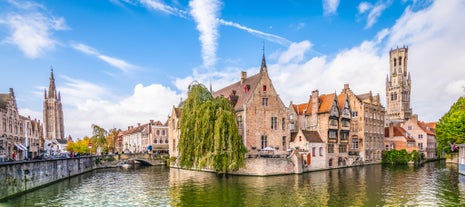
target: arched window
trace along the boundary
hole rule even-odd
[[[394,59],[394,66],[398,65],[397,64],[397,59]]]
[[[399,57],[399,65],[402,65],[402,57]]]
[[[162,135],[165,136],[165,130],[162,130]]]
[[[266,91],[267,90],[267,86],[265,85],[263,85],[263,91]]]
[[[160,136],[160,131],[158,129],[156,132],[157,137],[159,134]]]

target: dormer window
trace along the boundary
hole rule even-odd
[[[263,90],[265,93],[267,89],[266,85],[263,85]]]

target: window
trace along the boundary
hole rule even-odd
[[[168,144],[169,142],[168,138],[167,140],[166,138],[165,143]]]
[[[328,136],[330,139],[334,139],[337,138],[337,131],[335,130],[329,130],[328,132]]]
[[[266,92],[267,90],[267,86],[265,85],[263,85],[263,91]]]
[[[156,132],[157,137],[159,134],[160,136],[160,131],[158,129]]]
[[[394,66],[398,65],[397,64],[397,59],[394,59]]]
[[[175,143],[176,143],[174,138],[173,140],[172,151],[175,151]]]
[[[330,119],[330,125],[333,126],[337,126],[337,119],[331,118]]]
[[[282,130],[285,130],[285,118],[282,118]]]
[[[299,142],[303,141],[302,140],[302,137],[300,135],[299,137]]]
[[[423,137],[423,134],[419,134],[418,137],[420,139],[424,138]]]
[[[277,117],[271,117],[271,129],[275,129],[276,131],[277,127]]]
[[[264,106],[268,106],[268,98],[262,98],[262,105]]]
[[[358,116],[358,112],[356,111],[354,112],[352,112],[352,117],[357,117]]]
[[[162,135],[165,136],[165,130],[162,130]]]
[[[261,147],[263,150],[266,146],[267,148],[267,136],[266,135],[262,135],[261,138]]]
[[[345,144],[340,144],[339,147],[339,153],[347,153],[347,145]]]
[[[319,150],[319,155],[322,156],[323,156],[323,147],[320,147]]]
[[[283,150],[287,149],[286,144],[286,136],[283,136],[282,139],[282,143],[283,149],[282,147]]]
[[[419,150],[423,150],[423,143],[418,143],[418,146]]]
[[[390,150],[389,145],[385,145],[385,150],[388,151]]]
[[[358,149],[358,145],[359,143],[358,139],[355,137],[352,139],[352,149]]]
[[[402,57],[399,57],[399,66],[402,65]]]
[[[312,150],[312,154],[314,158],[316,155],[316,147],[313,147]]]
[[[410,125],[406,128],[408,128],[408,130],[412,130],[412,126]]]
[[[341,140],[347,140],[349,136],[349,131],[341,131]]]
[[[334,144],[328,144],[328,153],[334,153]]]
[[[157,144],[158,140],[157,142],[157,139],[154,139],[154,143]]]
[[[237,119],[238,128],[241,129],[242,129],[242,116],[238,116]]]
[[[349,127],[349,123],[350,123],[348,119],[343,119],[342,122],[342,126],[345,127]]]

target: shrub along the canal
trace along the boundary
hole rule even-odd
[[[415,162],[416,163],[420,162],[421,158],[420,153],[415,150],[411,152],[413,153],[409,153],[404,149],[400,150],[392,150],[383,152],[382,161],[383,164],[407,164],[411,161]]]
[[[235,112],[233,107],[229,100],[223,97],[213,98],[210,92],[205,86],[197,83],[189,86],[188,97],[184,103],[180,125],[180,138],[178,146],[179,154],[179,163],[181,167],[202,169],[207,168],[213,169],[219,173],[225,173],[229,171],[237,169],[245,164],[245,158],[246,149],[240,136],[239,138],[235,117]]]

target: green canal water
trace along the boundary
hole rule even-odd
[[[315,172],[299,175],[294,175],[263,177],[232,176],[219,178],[216,174],[159,167],[141,167],[133,169],[102,169],[68,179],[20,196],[1,202],[0,206],[132,206],[268,206],[403,206],[465,206],[465,177],[457,173],[458,169],[456,165],[440,162],[426,163],[422,167],[404,166],[388,166],[374,165]]]

